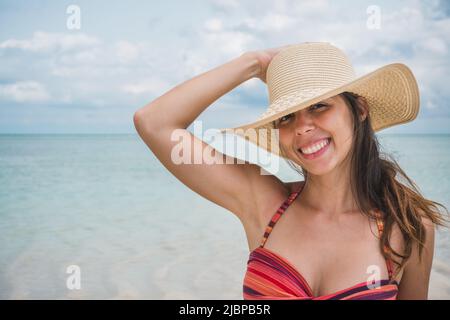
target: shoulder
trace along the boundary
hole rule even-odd
[[[421,222],[424,229],[425,235],[424,247],[429,246],[433,243],[435,234],[435,225],[429,218],[422,216],[421,218]],[[394,249],[398,249],[398,251],[402,252],[404,247],[402,242],[403,237],[401,229],[397,222],[394,222],[392,226],[392,232],[390,236],[392,240],[394,240],[392,245],[395,246]],[[413,242],[412,250],[416,247],[419,247],[417,242]]]
[[[300,188],[305,182],[303,179],[302,181],[298,181],[290,182],[285,183],[286,188],[289,192],[290,193],[295,192],[293,191],[298,191]]]
[[[435,231],[435,225],[429,218],[422,216],[421,220],[424,231],[424,236],[423,247],[421,255],[419,255],[419,244],[417,241],[413,242],[411,256],[410,260],[409,267],[426,263],[426,259],[432,259],[434,249]]]
[[[397,222],[393,222],[391,233],[389,237],[391,246],[395,251],[400,253],[404,253],[406,248],[404,238],[400,227]],[[433,249],[434,245],[435,231],[435,224],[430,220],[428,218],[422,217],[421,220],[425,233],[424,246],[424,250],[429,250]],[[419,247],[417,241],[413,241],[411,248],[411,255],[405,265],[405,269],[409,265],[417,265],[419,256]],[[396,260],[399,262],[402,260]]]
[[[303,181],[291,182],[284,182],[275,177],[274,176],[274,181],[270,182],[265,187],[263,183],[257,187],[253,200],[255,204],[255,212],[251,215],[256,218],[249,223],[245,227],[249,243],[250,249],[254,248],[259,245],[261,238],[265,231],[267,226],[270,222],[276,212],[293,191],[297,191]]]
[[[259,217],[259,226],[263,228],[269,223],[273,216],[279,208],[289,196],[293,192],[298,191],[304,181],[286,182],[280,182],[280,186],[279,184],[276,189],[277,190],[273,189],[269,196],[260,202],[258,217]]]
[[[422,223],[425,233],[425,237],[423,243],[423,248],[421,254],[419,254],[419,244],[417,241],[413,241],[411,249],[411,255],[405,265],[404,274],[400,283],[399,299],[427,299],[428,295],[428,290],[431,270],[434,252],[435,228],[435,224],[427,218],[421,217]]]
[[[270,220],[277,210],[293,191],[297,191],[303,181],[291,182],[284,182],[274,175],[266,174],[261,174],[258,168],[258,172],[256,172],[256,167],[252,169],[255,170],[252,174],[252,194],[249,196],[247,205],[252,213],[248,216],[252,217],[251,221],[247,221],[246,224],[251,225],[258,230],[264,229],[266,225]]]

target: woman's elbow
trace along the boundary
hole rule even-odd
[[[148,110],[145,110],[141,108],[134,113],[133,120],[136,131],[142,136],[143,133],[150,133],[153,131],[158,130],[154,128],[156,127],[153,123],[155,122],[151,114],[149,114]]]

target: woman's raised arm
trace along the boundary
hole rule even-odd
[[[183,148],[183,152],[193,152],[195,145],[202,147],[196,149],[202,153],[210,146],[190,133],[186,128],[209,106],[219,98],[240,84],[253,77],[257,77],[264,81],[265,73],[268,63],[275,54],[276,50],[272,49],[269,54],[263,51],[248,52],[224,64],[180,84],[140,109],[134,115],[134,124],[139,135],[164,166],[184,184],[200,195],[236,214],[242,220],[253,219],[247,215],[254,211],[252,204],[265,195],[265,191],[270,192],[269,184],[273,186],[275,176],[261,175],[259,166],[247,162],[243,164],[236,164],[235,159],[214,150],[213,154],[216,161],[212,164],[200,163],[202,164],[176,164],[172,156],[172,150],[180,143],[171,139],[172,133],[177,132],[177,136],[183,136],[183,140],[189,140],[191,148]]]

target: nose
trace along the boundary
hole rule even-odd
[[[314,127],[313,118],[307,113],[309,112],[302,112],[306,110],[301,110],[299,111],[298,111],[295,117],[295,134],[297,135],[301,135],[314,129]]]

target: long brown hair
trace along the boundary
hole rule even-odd
[[[398,272],[403,268],[410,257],[414,243],[419,247],[419,259],[421,259],[426,237],[426,231],[422,219],[427,218],[436,225],[445,226],[448,221],[438,209],[438,206],[444,209],[448,215],[446,207],[439,203],[423,197],[415,184],[400,167],[396,160],[388,154],[380,152],[380,145],[370,123],[370,115],[368,111],[365,121],[359,121],[361,113],[361,108],[365,108],[364,98],[350,92],[344,92],[340,94],[346,103],[352,115],[353,121],[353,141],[350,153],[351,168],[350,179],[351,189],[358,207],[361,212],[370,218],[375,218],[374,211],[381,213],[384,221],[384,230],[379,245],[384,257],[393,260],[398,266]],[[404,252],[397,252],[390,246],[389,239],[394,223],[398,225],[404,240]],[[286,157],[287,163],[307,180],[308,172],[302,167],[300,172],[295,164]],[[392,258],[391,254],[402,259],[400,263]],[[280,146],[281,155],[286,155],[281,145]]]

